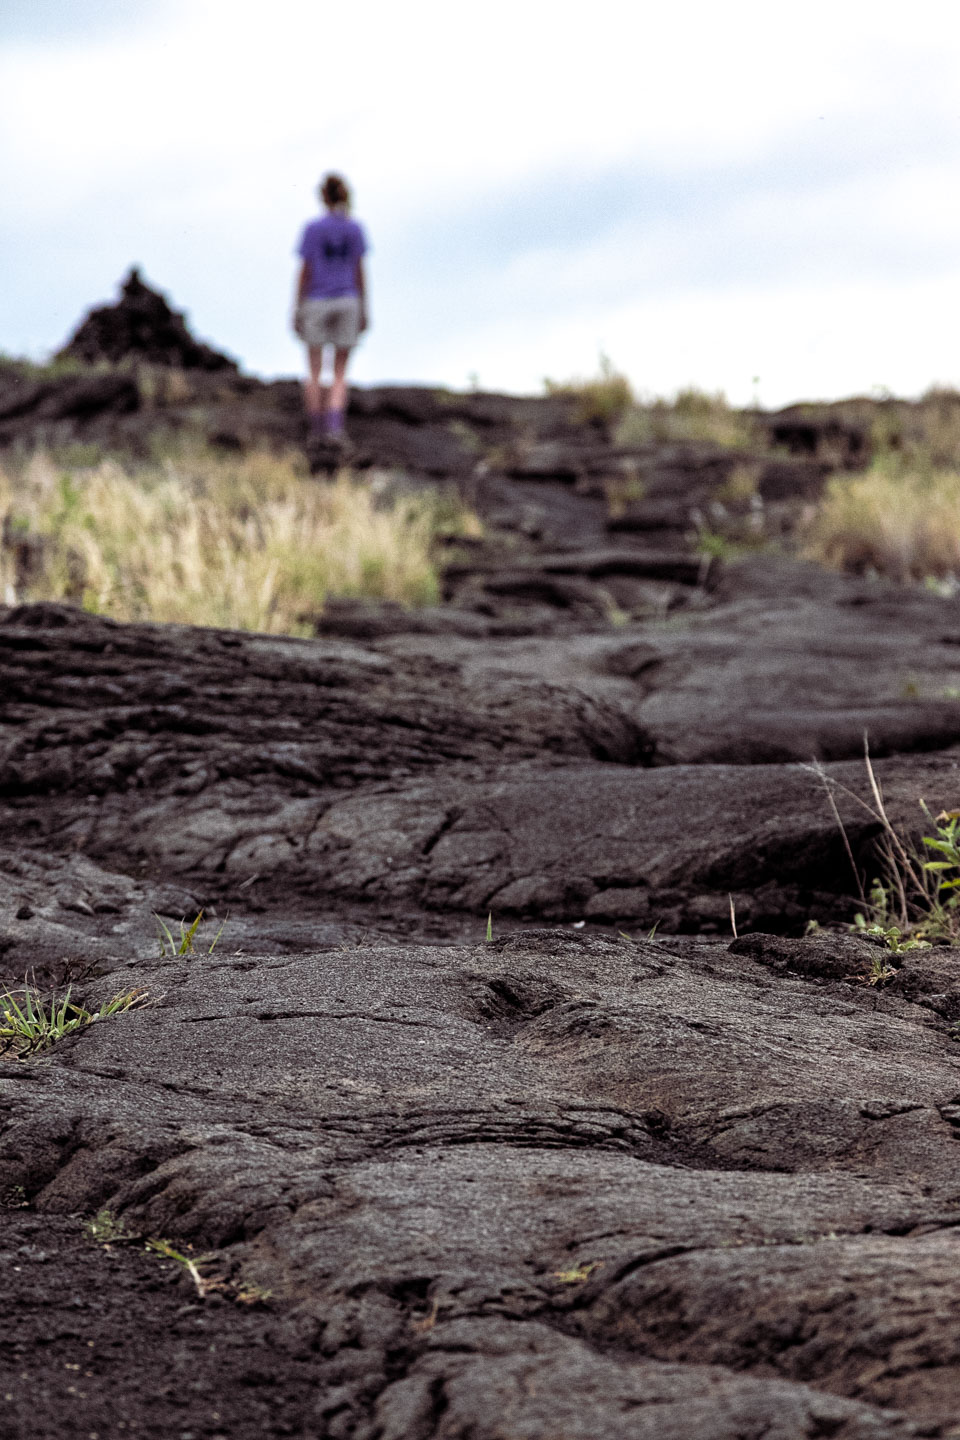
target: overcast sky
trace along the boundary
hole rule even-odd
[[[481,7],[442,0],[373,0],[341,5],[303,0],[0,0],[0,350],[41,358],[63,342],[88,305],[109,300],[131,262],[188,314],[195,331],[264,376],[297,371],[301,354],[288,328],[296,240],[325,169],[341,169],[355,186],[355,213],[368,229],[374,327],[355,359],[354,377],[537,391],[544,380],[594,372],[601,351],[643,392],[666,394],[688,384],[770,404],[886,388],[905,394],[960,380],[960,7],[955,0],[808,0],[802,7],[747,0],[598,0],[576,6],[542,0],[487,0]]]

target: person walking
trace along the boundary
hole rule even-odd
[[[350,217],[350,191],[343,177],[331,172],[325,176],[318,190],[326,213],[305,225],[296,251],[302,260],[295,293],[293,329],[307,347],[308,375],[304,388],[305,402],[311,436],[342,437],[347,397],[346,373],[351,351],[368,326],[367,297],[363,258],[368,248],[364,229]],[[323,379],[325,354],[332,349],[332,379],[327,385]]]

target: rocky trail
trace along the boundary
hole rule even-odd
[[[0,980],[14,987],[27,972],[91,1009],[136,989],[140,1004],[78,1030],[33,1059],[0,1054],[0,1337],[4,1437],[302,1437],[342,1440],[777,1440],[960,1435],[960,963],[948,947],[897,953],[849,931],[858,883],[826,792],[833,794],[859,875],[873,878],[878,835],[862,753],[866,733],[892,821],[918,834],[922,811],[956,807],[960,788],[960,604],[927,592],[829,575],[779,554],[706,561],[689,544],[691,520],[730,475],[731,452],[658,444],[628,452],[572,418],[569,402],[357,392],[351,423],[359,464],[403,466],[414,483],[455,483],[485,519],[485,538],[447,567],[445,604],[423,611],[345,601],[328,605],[309,640],[109,622],[66,607],[34,603],[0,611]],[[204,414],[222,444],[299,432],[288,391],[201,367],[190,384],[226,388]],[[762,462],[760,495],[785,521],[855,437],[784,421],[797,453]],[[0,424],[29,437],[127,436],[158,417],[127,401],[50,419],[66,377],[17,412],[0,392]],[[617,501],[619,480],[642,473],[643,486]],[[202,910],[192,949],[177,942]]]

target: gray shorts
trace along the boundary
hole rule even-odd
[[[340,349],[349,349],[355,346],[359,340],[361,307],[359,297],[354,295],[332,298],[308,298],[301,301],[297,309],[296,322],[296,331],[305,344],[311,347],[320,347],[329,343]]]

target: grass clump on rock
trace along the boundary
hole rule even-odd
[[[573,416],[578,423],[601,425],[610,428],[615,445],[624,448],[654,444],[701,443],[736,449],[749,449],[765,442],[752,413],[732,408],[723,392],[711,393],[692,386],[680,390],[671,398],[639,399],[627,377],[615,369],[608,357],[601,354],[597,376],[559,382],[548,379],[543,383],[547,394],[567,397],[574,401]]]
[[[919,803],[926,830],[917,840],[891,821],[865,740],[865,765],[872,800],[868,801],[827,775],[817,762],[811,768],[821,781],[840,832],[855,879],[862,907],[855,915],[852,929],[878,938],[894,953],[936,944],[960,946],[960,808],[933,815],[922,798]],[[866,892],[834,797],[840,792],[865,811],[879,827],[877,854],[879,872]],[[871,982],[886,978],[878,974]]]
[[[960,575],[960,393],[934,388],[917,402],[884,401],[860,418],[869,423],[873,463],[863,475],[835,475],[828,481],[822,499],[806,530],[807,555],[834,569],[863,574],[879,574],[900,583],[923,581],[955,582]]]
[[[723,392],[711,393],[692,387],[680,391],[671,399],[657,398],[647,403],[637,403],[625,409],[614,437],[617,444],[625,448],[653,443],[662,444],[703,443],[731,449],[750,449],[762,442],[755,417],[749,412],[732,408]]]
[[[179,934],[175,934],[159,915],[155,913],[155,919],[157,923],[160,959],[181,958],[193,954],[200,944],[198,934],[205,912],[201,909],[192,922],[188,923],[182,918],[179,924]],[[212,939],[203,942],[203,953],[212,954],[218,943],[225,927],[225,920],[217,930]]]
[[[547,394],[569,397],[575,401],[574,414],[576,420],[582,424],[598,423],[604,425],[615,425],[634,402],[633,392],[628,379],[614,368],[609,358],[601,354],[598,373],[595,377],[572,379],[562,383],[547,379],[543,383]]]
[[[934,817],[921,801],[924,817],[932,833],[922,835],[922,851],[890,824],[880,796],[875,813],[884,826],[880,851],[884,874],[872,882],[866,916],[862,911],[855,918],[856,928],[879,935],[893,951],[934,943],[960,945],[960,811],[945,811]]]
[[[432,603],[440,594],[434,549],[442,536],[456,530],[458,517],[433,493],[404,493],[384,479],[360,482],[345,471],[329,484],[308,478],[297,460],[263,452],[225,458],[200,448],[132,467],[107,458],[89,466],[57,464],[49,454],[37,453],[26,463],[0,470],[0,586],[7,603],[44,600],[65,601],[119,620],[197,624],[286,634],[309,634],[327,595],[386,599],[409,605]]]
[[[46,1000],[34,984],[25,982],[20,991],[0,994],[0,1055],[11,1054],[16,1058],[26,1058],[48,1048],[59,1040],[100,1020],[112,1017],[144,1003],[148,997],[145,991],[134,989],[115,996],[93,1011],[72,1000],[70,988],[61,998],[54,995]]]
[[[874,572],[902,583],[930,578],[941,580],[960,575],[960,469],[906,470],[880,461],[863,476],[831,478],[807,533],[807,553],[830,568],[863,574]]]

